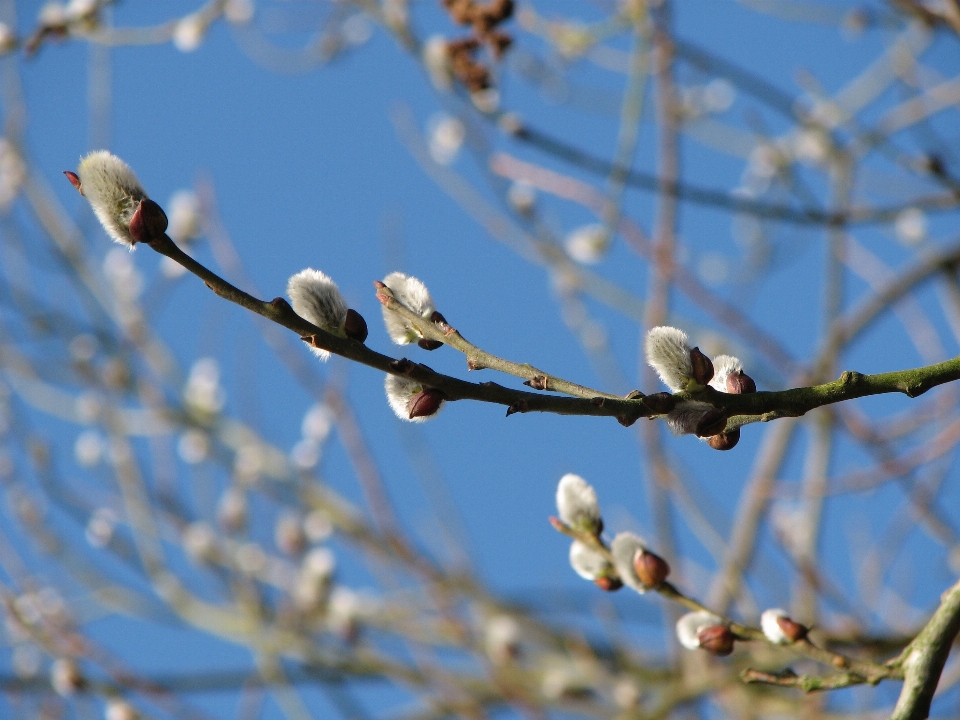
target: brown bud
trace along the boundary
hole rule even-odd
[[[426,388],[415,396],[410,406],[409,418],[412,420],[418,417],[427,417],[433,415],[438,411],[440,406],[444,399],[444,395],[441,391],[434,388]]]
[[[168,221],[163,209],[155,202],[149,199],[144,199],[140,203],[129,224],[129,233],[135,242],[149,243],[161,238],[167,229]]]
[[[695,432],[698,437],[708,437],[717,435],[723,432],[726,425],[727,419],[726,413],[722,410],[714,408],[705,413],[698,423]]]
[[[704,386],[708,384],[713,377],[714,373],[714,369],[712,361],[695,346],[689,353],[693,371],[693,377],[699,384]]]
[[[724,432],[709,437],[708,442],[709,446],[716,450],[725,451],[733,449],[738,444],[740,437],[740,428],[736,428],[728,432]]]
[[[669,576],[670,568],[668,564],[664,559],[652,552],[645,550],[638,550],[634,557],[633,566],[638,578],[643,585],[649,587],[657,587]]]
[[[737,371],[728,375],[726,381],[726,388],[728,393],[733,394],[744,394],[756,392],[756,385],[753,379],[741,371]]]
[[[726,625],[713,625],[701,629],[698,634],[698,640],[701,648],[717,656],[727,656],[731,654],[734,648],[734,635]]]
[[[71,183],[77,190],[82,195],[83,193],[80,180],[78,175],[71,171],[63,171],[63,173]]]
[[[365,319],[356,311],[352,309],[348,309],[346,315],[344,329],[346,336],[361,343],[365,341],[368,335],[368,328]]]
[[[431,351],[435,350],[443,346],[443,344],[441,341],[424,338],[421,338],[417,343],[419,347],[426,350]]]
[[[802,624],[798,623],[787,617],[777,617],[777,623],[785,636],[793,642],[806,638],[808,632],[808,628]]]
[[[594,579],[593,583],[606,592],[613,592],[622,588],[623,584],[619,577],[613,576],[607,576],[600,576]]]
[[[665,392],[662,392],[644,396],[641,401],[645,406],[657,414],[666,414],[673,410],[677,403],[677,399],[669,393]]]

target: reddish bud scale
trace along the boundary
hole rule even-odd
[[[777,623],[785,636],[793,642],[806,638],[808,631],[807,627],[786,617],[777,617]]]
[[[416,395],[410,406],[409,418],[412,420],[419,417],[427,417],[436,413],[444,399],[443,392],[433,388],[427,388]]]
[[[441,341],[430,339],[425,338],[421,338],[417,343],[419,347],[425,350],[432,351],[437,349],[443,346],[443,343]]]
[[[698,347],[694,347],[689,353],[693,371],[693,377],[699,384],[704,386],[708,384],[713,377],[714,373],[714,367],[711,359],[701,352]]]
[[[740,427],[728,432],[723,432],[717,435],[710,436],[707,442],[714,449],[724,451],[733,449],[738,443],[740,439]]]
[[[746,394],[756,392],[756,386],[755,382],[752,378],[741,371],[728,374],[726,381],[727,392],[731,394]]]
[[[71,171],[63,171],[63,173],[71,183],[82,196],[83,193],[79,177],[77,174]]]
[[[665,560],[654,553],[647,551],[638,551],[634,558],[633,565],[638,578],[643,585],[651,588],[659,586],[670,575],[670,568],[668,564]]]
[[[606,592],[614,592],[622,588],[623,584],[619,577],[601,576],[594,579],[594,584]]]
[[[552,527],[559,532],[565,532],[567,529],[567,525],[562,521],[558,518],[554,516],[549,516],[548,521]]]
[[[368,328],[365,319],[356,311],[352,309],[348,309],[346,315],[344,327],[344,331],[347,337],[362,343],[365,341],[368,335]]]
[[[698,640],[701,648],[712,654],[723,657],[731,654],[734,648],[734,642],[735,638],[729,628],[723,625],[715,625],[701,629],[698,634]]]
[[[144,199],[140,203],[129,223],[129,232],[134,241],[148,244],[163,237],[168,225],[168,220],[162,208],[155,202],[149,199]]]

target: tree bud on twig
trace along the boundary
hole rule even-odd
[[[365,319],[356,311],[352,309],[348,309],[345,318],[344,327],[344,331],[347,337],[362,343],[368,338],[368,328]]]
[[[571,544],[569,555],[569,559],[571,566],[580,577],[594,582],[599,578],[612,576],[612,568],[605,557],[584,543],[575,539]]]
[[[644,350],[648,364],[655,369],[661,380],[674,392],[679,392],[687,388],[694,376],[690,350],[686,333],[676,328],[665,326],[661,326],[650,329],[645,339]]]
[[[727,392],[733,394],[744,394],[756,392],[756,385],[754,380],[740,370],[727,376],[726,383]]]
[[[733,449],[739,443],[741,431],[740,428],[735,428],[734,430],[710,436],[706,439],[707,443],[714,449],[724,451]]]
[[[702,386],[706,386],[714,376],[714,366],[710,358],[700,351],[698,347],[694,347],[690,352],[690,357],[693,373],[693,379]]]
[[[640,537],[630,532],[621,532],[611,542],[611,552],[616,570],[622,581],[636,591],[642,594],[663,582],[669,573],[669,567],[663,559],[650,552]]]
[[[652,588],[656,587],[666,580],[670,573],[670,568],[668,563],[664,559],[648,550],[643,550],[636,554],[633,561],[633,566],[637,576],[644,585]]]
[[[776,644],[789,644],[805,638],[808,632],[808,628],[792,620],[782,608],[771,608],[763,612],[761,616],[761,628],[767,639]]]
[[[66,170],[65,175],[89,202],[96,216],[109,236],[117,242],[132,248],[138,240],[131,232],[131,222],[144,200],[149,199],[132,169],[122,160],[108,152],[102,150],[92,152],[82,159],[75,174]],[[157,216],[153,217],[147,230],[154,230]]]
[[[698,639],[700,648],[718,656],[727,656],[731,654],[734,648],[734,635],[726,625],[715,625],[701,629],[698,633]]]
[[[564,523],[577,530],[596,536],[602,532],[603,526],[599,505],[595,490],[581,477],[570,472],[560,479],[556,495],[556,502],[560,518]]]
[[[696,649],[701,646],[700,633],[703,629],[715,626],[722,626],[723,622],[721,618],[707,611],[698,611],[685,614],[676,622],[676,633],[679,641],[686,649]]]
[[[386,276],[380,285],[386,288],[392,293],[395,300],[420,317],[429,320],[435,311],[435,306],[428,290],[424,284],[416,278],[399,272],[393,272]],[[384,321],[389,335],[394,342],[401,345],[416,342],[423,338],[421,333],[407,320],[384,304],[382,309]]]
[[[401,419],[416,422],[422,422],[436,415],[440,409],[445,398],[442,392],[436,389],[426,387],[410,379],[393,375],[387,375],[385,383],[385,389],[389,405],[396,415]]]
[[[603,575],[594,579],[594,584],[605,592],[614,592],[621,589],[623,587],[623,583],[621,579],[615,575]]]
[[[297,314],[319,328],[342,337],[346,337],[345,327],[349,310],[335,282],[321,271],[308,268],[290,277],[288,281],[287,292],[294,310]],[[310,350],[324,362],[330,357],[330,351],[310,345]],[[358,330],[357,321],[353,320],[354,330]]]
[[[129,228],[130,235],[136,242],[149,243],[162,238],[168,226],[167,217],[162,208],[155,202],[148,198],[142,200],[130,221]]]

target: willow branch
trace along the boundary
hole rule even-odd
[[[943,593],[940,606],[927,624],[898,659],[904,669],[904,685],[890,720],[920,720],[929,716],[931,702],[954,640],[960,632],[960,581]]]

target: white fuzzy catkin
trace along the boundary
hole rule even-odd
[[[743,367],[741,362],[738,358],[728,355],[719,355],[713,359],[714,375],[708,385],[721,392],[727,392],[726,382],[729,375],[738,372],[742,372]]]
[[[77,172],[80,182],[81,193],[88,199],[96,216],[109,236],[115,241],[132,248],[136,242],[129,232],[130,223],[141,202],[148,197],[132,169],[121,159],[104,150],[92,152],[80,160]]]
[[[788,644],[792,642],[783,631],[778,622],[779,618],[788,618],[787,612],[780,608],[772,608],[764,611],[761,615],[761,628],[767,639],[776,644]]]
[[[422,385],[407,378],[387,374],[385,382],[385,391],[389,405],[398,418],[411,422],[423,422],[436,416],[439,410],[431,415],[411,418],[410,413],[416,398],[424,389]]]
[[[393,293],[397,301],[422,318],[429,319],[436,309],[427,287],[417,278],[398,272],[393,272],[386,276],[383,282]],[[395,343],[401,345],[415,342],[421,338],[420,333],[402,317],[397,313],[384,306],[382,309],[384,321],[389,335]]]
[[[559,516],[562,521],[572,527],[592,533],[599,532],[601,515],[595,489],[581,477],[572,473],[568,473],[561,478],[557,487],[556,502]]]
[[[582,578],[593,581],[609,570],[609,564],[603,556],[582,542],[576,540],[571,543],[569,554],[569,560],[572,567]]]
[[[644,346],[645,354],[648,364],[655,369],[662,381],[675,393],[684,390],[693,377],[693,369],[687,335],[679,329],[667,326],[660,326],[651,329],[646,336]]]
[[[613,557],[614,567],[623,583],[641,594],[646,592],[650,588],[642,583],[635,570],[634,561],[638,553],[647,552],[647,548],[641,537],[629,532],[623,532],[616,535],[611,544],[611,553]]]
[[[296,313],[318,327],[339,336],[344,337],[344,328],[348,307],[335,282],[321,271],[308,268],[290,277],[288,282],[287,293],[291,300],[291,305]],[[311,351],[324,362],[330,357],[329,351],[309,345]]]
[[[705,415],[713,409],[710,404],[696,401],[682,401],[667,415],[665,422],[675,435],[695,434],[698,424]]]
[[[700,647],[699,632],[705,628],[723,624],[722,619],[715,615],[706,611],[699,611],[686,614],[679,619],[676,624],[676,633],[679,641],[685,648],[693,650]]]

